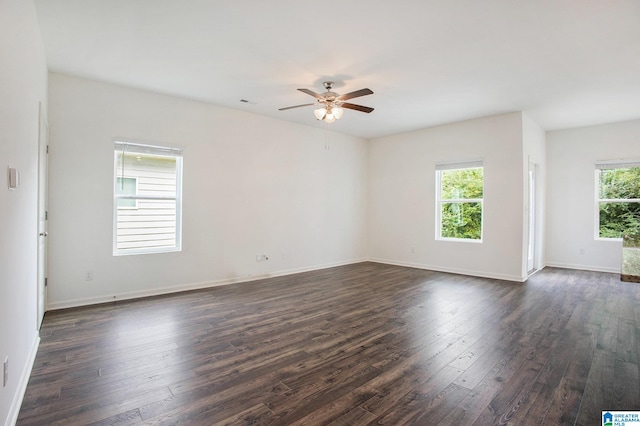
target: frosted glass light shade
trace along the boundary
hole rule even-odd
[[[337,106],[330,106],[329,104],[321,108],[314,110],[314,114],[317,120],[321,120],[327,123],[332,123],[341,118],[344,111],[341,107]]]

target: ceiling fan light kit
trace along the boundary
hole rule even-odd
[[[281,111],[300,107],[311,106],[321,106],[313,111],[317,120],[321,120],[327,123],[332,123],[341,118],[344,112],[344,108],[350,109],[367,113],[373,112],[374,108],[359,105],[346,102],[346,100],[362,96],[373,94],[371,90],[367,88],[341,95],[331,91],[334,83],[329,81],[323,83],[326,92],[319,94],[307,89],[297,89],[302,92],[311,95],[317,99],[317,103],[297,105],[278,109]]]
[[[344,110],[338,106],[334,106],[330,107],[328,106],[324,106],[315,110],[314,109],[314,114],[317,120],[321,120],[330,123],[334,122],[339,119],[343,116]]]

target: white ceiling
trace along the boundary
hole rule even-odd
[[[334,92],[343,93],[367,87],[375,94],[350,101],[375,108],[371,114],[347,110],[341,120],[330,125],[333,130],[367,138],[383,136],[471,118],[519,110],[527,111],[546,131],[640,118],[640,0],[437,0],[327,0],[320,2],[289,0],[35,0],[50,70],[197,100],[313,126],[327,126],[315,120],[312,107],[278,111],[282,107],[313,102],[313,98],[296,90],[301,87],[323,92],[322,81],[335,80]]]

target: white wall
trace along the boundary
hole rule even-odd
[[[47,102],[47,75],[45,59],[34,7],[32,0],[3,0],[0,4],[0,102],[0,330],[0,376],[5,357],[9,356],[9,379],[6,387],[0,387],[0,423],[12,424],[17,417],[38,341],[36,314],[37,228],[37,183],[39,104],[42,103],[45,115]],[[8,167],[14,167],[19,170],[21,179],[20,186],[15,190],[8,190]]]
[[[369,147],[369,257],[375,261],[474,275],[519,281],[524,280],[522,260],[523,236],[523,180],[526,173],[523,169],[522,113],[511,113],[431,128],[414,132],[372,140]],[[435,241],[435,164],[478,159],[483,158],[485,183],[483,243]]]
[[[352,262],[366,259],[366,205],[367,151],[366,140],[211,105],[57,74],[50,74],[50,230],[49,309],[103,301],[115,297],[130,297],[222,283]],[[183,252],[113,257],[112,253],[113,141],[115,137],[184,148],[183,187]],[[270,261],[256,263],[258,253],[267,253]],[[85,273],[93,271],[93,281],[85,281]]]
[[[524,230],[522,252],[523,256],[522,271],[524,277],[528,272],[527,264],[528,250],[528,227],[529,195],[528,175],[529,163],[533,163],[535,168],[535,189],[536,203],[535,207],[534,268],[539,270],[545,266],[545,232],[546,222],[545,218],[546,186],[546,132],[532,119],[524,112],[522,116],[523,134],[523,195],[524,207],[523,212]]]
[[[547,132],[547,265],[571,268],[619,273],[621,264],[621,241],[595,240],[595,162],[599,160],[626,158],[640,158],[640,120],[559,131]]]

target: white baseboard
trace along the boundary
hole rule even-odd
[[[27,386],[31,373],[37,353],[40,341],[40,337],[38,333],[36,333],[31,349],[19,379],[19,382],[10,407],[9,412],[5,421],[5,426],[13,426],[16,424]]]
[[[442,267],[438,266],[399,261],[379,258],[372,258],[368,261],[379,263],[402,266],[435,271],[442,272],[472,276],[495,279],[517,282],[522,283],[528,278],[516,275],[499,274],[483,271],[467,270],[463,269]]]
[[[183,284],[167,287],[114,294],[90,298],[84,298],[52,303],[47,304],[47,311],[111,302],[119,300],[126,300],[160,295],[200,289],[253,281],[276,277],[283,276],[347,265],[365,262],[369,259],[363,258],[346,261],[338,262],[299,268],[277,271],[266,274],[229,278],[218,280]]]
[[[104,303],[120,300],[126,300],[200,289],[253,281],[324,269],[369,261],[371,262],[429,270],[472,276],[518,282],[524,282],[528,277],[472,270],[456,268],[450,268],[432,265],[379,258],[360,258],[347,261],[329,263],[320,265],[277,271],[266,274],[229,278],[211,281],[182,284],[175,286],[121,293],[89,298],[75,299],[47,304],[47,310],[55,310]],[[545,266],[581,270],[586,270],[611,273],[621,273],[617,268],[595,267],[588,265],[578,265],[547,262],[537,270],[542,270]]]
[[[620,268],[615,268],[600,266],[586,265],[572,264],[568,264],[552,262],[546,262],[546,266],[551,267],[570,269],[579,270],[584,270],[598,272],[614,273],[619,274],[621,272]]]

